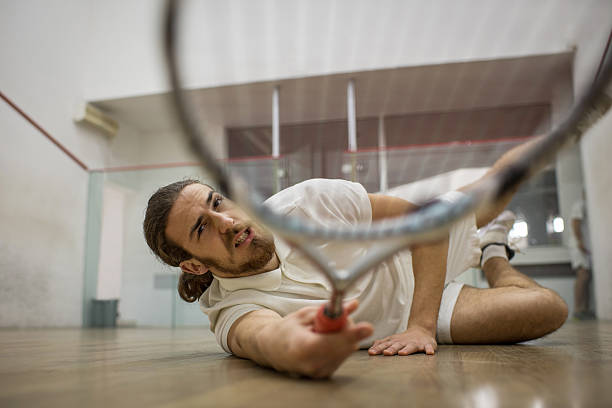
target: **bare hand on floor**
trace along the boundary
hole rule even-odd
[[[408,328],[405,332],[400,333],[375,341],[368,351],[369,355],[378,355],[382,354],[386,356],[399,355],[403,356],[421,352],[429,355],[433,355],[437,348],[437,343],[433,334],[428,330],[419,326],[413,326]]]

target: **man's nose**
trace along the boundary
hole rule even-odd
[[[218,229],[220,233],[225,233],[233,227],[234,223],[234,219],[226,214],[217,212],[212,215],[213,221]]]

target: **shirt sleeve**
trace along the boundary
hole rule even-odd
[[[251,299],[241,295],[240,291],[233,292],[229,294],[224,292],[219,286],[218,281],[214,280],[213,283],[200,298],[199,303],[201,311],[208,316],[210,323],[210,329],[215,335],[217,342],[226,352],[231,353],[227,339],[230,330],[233,324],[241,317],[245,314],[263,308],[262,306],[252,303]]]
[[[215,323],[214,331],[217,342],[228,353],[232,353],[228,344],[228,338],[229,332],[234,323],[241,317],[250,312],[262,309],[264,307],[254,304],[242,304],[222,309],[219,313]],[[212,320],[211,318],[211,330],[212,328]]]

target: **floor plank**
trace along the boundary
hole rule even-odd
[[[114,329],[0,330],[0,407],[115,407],[143,405],[149,407],[256,406],[297,408],[302,406],[367,407],[407,406],[482,407],[612,407],[612,322],[577,322],[571,321],[555,333],[540,340],[517,345],[497,346],[441,346],[435,356],[418,355],[407,357],[370,357],[364,350],[353,354],[330,381],[314,381],[286,376],[227,355],[217,346],[211,333],[204,329]]]

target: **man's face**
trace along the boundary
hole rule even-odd
[[[232,202],[207,186],[199,184],[190,184],[182,190],[169,213],[168,222],[165,232],[168,239],[192,254],[193,258],[180,264],[182,270],[186,272],[200,274],[209,270],[216,276],[227,278],[252,275],[274,269],[278,266],[272,234],[252,220]]]

